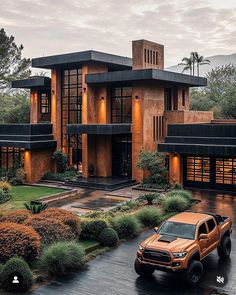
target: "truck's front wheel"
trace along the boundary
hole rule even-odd
[[[230,256],[231,250],[231,240],[229,236],[225,236],[222,240],[219,247],[218,248],[218,254],[220,258],[228,258]]]
[[[187,272],[186,270],[185,278],[188,284],[188,285],[193,286],[197,285],[200,281],[203,274],[203,267],[201,262],[196,260],[192,260],[189,265]]]
[[[148,276],[152,275],[155,269],[153,267],[146,265],[142,264],[138,258],[135,259],[134,267],[137,274],[141,276]]]

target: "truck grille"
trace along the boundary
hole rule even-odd
[[[171,261],[171,257],[169,253],[166,251],[160,251],[148,250],[144,250],[143,257],[144,259],[153,260],[155,261],[169,263]]]

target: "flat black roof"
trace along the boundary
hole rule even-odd
[[[12,81],[12,88],[23,88],[27,89],[38,88],[50,88],[51,86],[51,78],[42,76],[33,76],[26,79]]]
[[[32,67],[38,68],[42,68],[51,69],[57,66],[75,66],[73,65],[79,66],[87,62],[93,62],[91,61],[107,64],[110,69],[118,70],[121,69],[127,69],[132,67],[132,59],[127,57],[120,56],[106,53],[92,50],[84,51],[73,53],[63,54],[43,57],[37,58],[32,59]]]
[[[102,83],[128,82],[144,80],[153,80],[165,82],[169,82],[188,85],[189,86],[207,86],[207,79],[202,77],[192,76],[184,74],[155,69],[142,69],[140,70],[129,70],[110,72],[94,74],[87,74],[85,80],[86,82],[91,84]]]

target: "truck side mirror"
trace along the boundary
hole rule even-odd
[[[154,227],[154,232],[156,232],[157,234],[158,228],[159,227]]]
[[[203,240],[208,239],[208,234],[203,234],[203,233],[199,235],[199,240]]]

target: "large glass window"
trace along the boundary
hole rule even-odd
[[[5,147],[0,147],[0,168],[4,170],[4,169],[7,170],[11,168],[15,169],[14,168],[15,166],[23,163],[24,161],[24,150],[23,148]]]
[[[82,69],[66,69],[68,70],[63,70],[62,75],[62,121],[61,125],[62,135],[62,147],[68,147],[66,128],[67,124],[77,124],[81,123],[82,119]]]
[[[171,111],[172,109],[172,89],[170,88],[165,88],[164,91],[164,107],[165,111]]]
[[[187,156],[187,180],[190,181],[206,182],[210,182],[210,159],[209,157],[195,156]]]
[[[132,88],[130,87],[116,87],[112,89],[112,117],[111,119],[112,123],[132,123]]]
[[[230,158],[216,158],[216,182],[217,184],[221,184],[236,185],[236,159]]]
[[[51,112],[51,98],[50,91],[43,91],[45,92],[40,92],[40,113],[43,114],[50,114]]]

